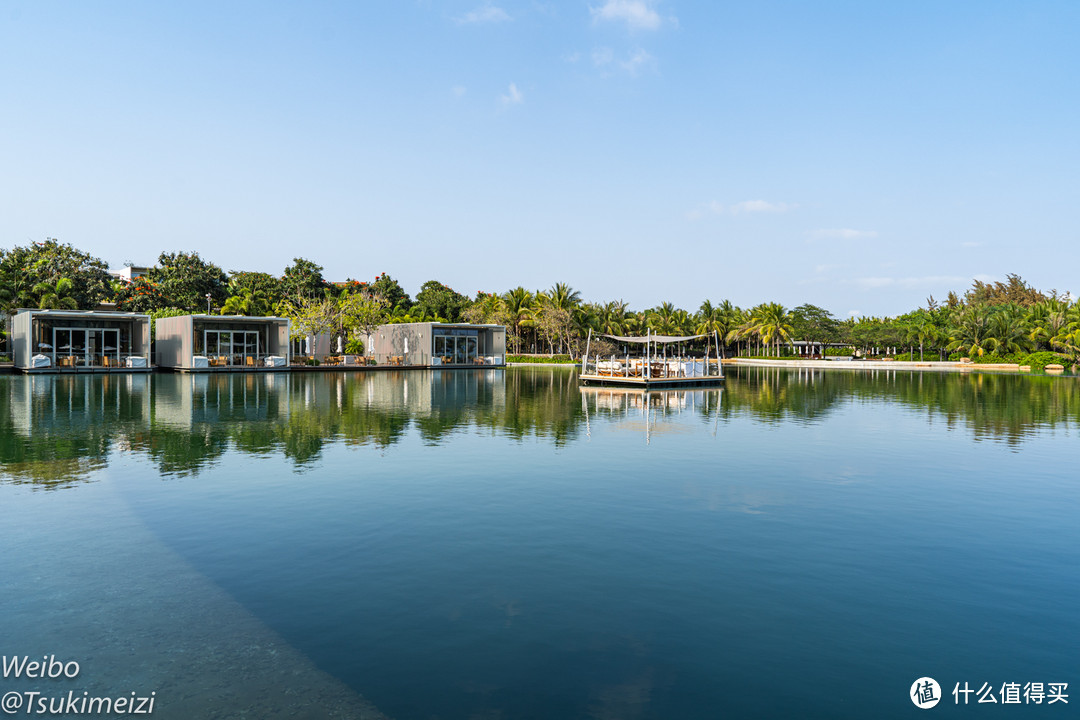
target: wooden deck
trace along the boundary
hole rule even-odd
[[[609,374],[582,374],[578,378],[583,385],[596,385],[639,388],[643,389],[706,386],[714,386],[722,383],[724,379],[723,375],[709,376],[683,377],[651,377],[629,376]]]

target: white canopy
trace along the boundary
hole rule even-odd
[[[710,337],[706,334],[689,336],[674,336],[658,335],[636,336],[621,336],[604,334],[601,336],[621,342],[642,343],[652,342],[659,343],[671,343],[684,342],[701,338]]]

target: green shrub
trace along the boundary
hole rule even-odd
[[[844,357],[851,356],[855,353],[853,348],[847,347],[849,348],[824,348],[824,356],[831,356]]]
[[[1044,371],[1047,364],[1057,364],[1068,365],[1066,356],[1055,352],[1043,351],[1024,355],[1020,361],[1020,365],[1030,365],[1033,371]]]
[[[365,351],[364,342],[358,338],[353,338],[346,343],[345,350],[346,353],[352,355],[363,355]]]
[[[576,364],[577,361],[573,360],[569,355],[555,355],[551,357],[540,357],[528,355],[506,355],[506,362],[511,363],[555,364]]]

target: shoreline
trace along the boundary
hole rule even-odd
[[[1033,373],[1030,366],[1021,366],[1015,363],[965,363],[953,361],[906,361],[884,360],[855,360],[841,361],[819,360],[781,360],[746,358],[727,358],[722,361],[724,365],[736,365],[795,368],[863,370],[907,370],[949,372],[999,372],[1058,375],[1062,372]]]

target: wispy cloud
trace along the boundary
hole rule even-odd
[[[605,67],[614,61],[614,53],[612,49],[608,47],[598,47],[593,49],[591,56],[593,65],[597,67]]]
[[[655,59],[650,53],[640,48],[626,55],[624,59],[617,59],[615,53],[610,47],[600,46],[593,49],[591,56],[593,66],[601,70],[601,75],[607,76],[618,70],[623,71],[631,76],[637,76],[643,69],[655,67]]]
[[[889,287],[917,287],[946,285],[953,286],[966,284],[970,280],[960,276],[923,276],[921,277],[864,277],[855,279],[854,283],[862,289],[867,290]]]
[[[513,81],[509,85],[507,94],[502,95],[500,99],[503,105],[521,104],[524,100],[524,96]]]
[[[796,209],[798,205],[793,203],[775,202],[760,200],[748,200],[728,205],[723,204],[717,201],[706,203],[687,213],[687,218],[693,220],[699,219],[708,214],[719,215],[764,214],[777,214],[789,212]]]
[[[796,205],[782,202],[771,202],[763,200],[747,200],[728,207],[728,212],[732,214],[747,213],[784,213],[789,211],[795,209]]]
[[[655,62],[653,56],[646,51],[639,48],[631,54],[627,60],[620,63],[621,68],[633,76],[636,76],[641,69],[654,66]]]
[[[594,22],[625,22],[628,28],[632,30],[658,30],[663,23],[661,16],[652,7],[653,3],[648,0],[608,0],[601,7],[589,7]]]
[[[979,247],[982,243],[975,241],[966,241],[962,243],[962,247],[969,248]]]
[[[500,8],[489,3],[486,3],[454,20],[460,25],[471,24],[497,23],[511,20],[510,15]]]
[[[867,231],[848,228],[838,228],[834,229],[817,229],[810,234],[816,239],[866,239],[878,237],[877,231],[871,230]]]
[[[452,93],[455,97],[459,98],[463,97],[467,91],[465,87],[460,85],[456,85],[451,88]]]

